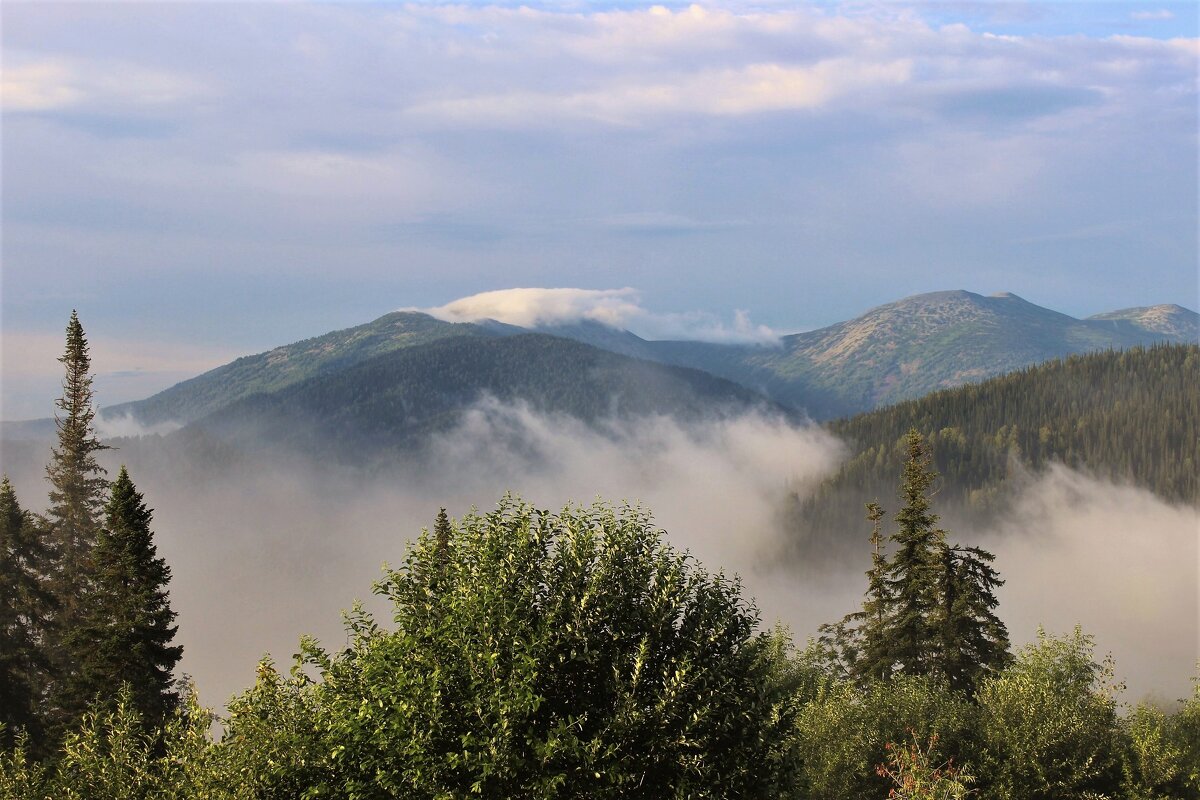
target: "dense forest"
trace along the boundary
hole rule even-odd
[[[1200,504],[1200,368],[1200,346],[1171,344],[1073,356],[1016,371],[984,382],[943,391],[858,416],[827,423],[827,428],[852,447],[852,454],[816,492],[794,503],[790,524],[801,546],[859,539],[863,504],[894,495],[894,478],[903,462],[905,432],[914,428],[925,433],[933,454],[934,467],[941,475],[936,495],[943,514],[957,521],[980,521],[1002,512],[1025,480],[1056,462],[1104,478],[1143,487],[1171,502]]]
[[[221,443],[238,447],[280,447],[359,465],[410,454],[428,441],[431,434],[450,429],[461,420],[465,410],[484,398],[528,404],[533,411],[564,415],[587,422],[658,414],[686,420],[761,407],[786,413],[755,392],[701,371],[646,362],[541,333],[491,338],[456,336],[375,356],[338,371],[314,376],[274,392],[249,395],[195,422],[174,435],[195,449]]]
[[[87,342],[74,314],[67,330],[57,443],[47,470],[51,504],[45,516],[23,510],[6,479],[0,491],[0,800],[190,798],[757,798],[996,798],[1012,800],[1200,798],[1200,689],[1173,708],[1122,705],[1110,664],[1097,660],[1087,634],[1047,635],[1013,653],[994,591],[1004,580],[990,552],[957,544],[939,525],[930,438],[913,426],[901,436],[900,506],[890,518],[872,504],[872,551],[862,604],[800,648],[785,630],[763,630],[758,610],[735,578],[706,569],[668,544],[645,510],[602,503],[550,512],[508,495],[492,510],[451,519],[444,509],[373,588],[393,607],[387,623],[356,607],[346,613],[346,644],[332,651],[304,638],[289,671],[264,658],[251,685],[216,716],[173,674],[181,654],[169,598],[170,569],[155,552],[152,514],[124,468],[111,483],[97,464]],[[1195,348],[1163,348],[1130,355],[1138,363],[1178,356],[1195,370]]]

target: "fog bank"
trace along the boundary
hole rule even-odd
[[[367,477],[268,452],[228,469],[215,470],[165,448],[171,440],[154,438],[103,454],[109,466],[125,462],[153,509],[158,546],[173,570],[171,594],[185,651],[181,669],[195,677],[205,703],[216,707],[253,682],[255,661],[266,651],[286,663],[304,632],[335,649],[345,641],[339,613],[359,597],[387,620],[387,608],[369,594],[383,561],[400,562],[407,544],[445,506],[454,518],[475,506],[487,511],[510,489],[543,509],[595,500],[640,503],[650,510],[672,544],[693,554],[710,569],[739,573],[768,625],[782,620],[800,643],[860,604],[868,564],[867,524],[847,534],[861,539],[861,556],[831,566],[828,559],[787,558],[780,508],[789,491],[803,494],[834,470],[845,448],[825,431],[759,415],[685,424],[664,417],[614,422],[594,428],[569,418],[539,415],[523,407],[487,402],[475,406],[453,430],[433,440],[424,459]],[[1038,625],[1063,634],[1077,624],[1096,637],[1099,656],[1111,651],[1134,700],[1148,693],[1167,700],[1188,694],[1197,656],[1199,511],[1168,505],[1142,489],[1116,486],[1059,467],[1028,483],[1001,522],[985,530],[953,529],[951,538],[991,548],[1003,579],[999,610],[1016,644],[1033,640]],[[31,450],[19,464],[9,449],[3,458],[26,508],[44,509],[46,486]]]

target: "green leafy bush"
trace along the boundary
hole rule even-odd
[[[470,514],[446,535],[423,535],[402,565],[376,586],[394,605],[394,629],[386,631],[360,610],[349,615],[350,646],[332,656],[306,642],[301,664],[318,676],[308,684],[301,669],[291,685],[269,675],[235,703],[230,735],[223,744],[248,754],[244,774],[281,793],[289,776],[304,779],[292,788],[302,797],[577,797],[626,795],[653,798],[783,796],[788,787],[795,702],[786,685],[778,638],[757,632],[758,613],[741,598],[738,582],[706,572],[664,544],[644,511],[600,505],[550,514],[508,497],[491,514]]]
[[[1040,630],[1038,642],[1024,647],[1004,673],[985,682],[979,693],[981,733],[983,737],[984,773],[990,784],[989,795],[1002,800],[1060,800],[1094,797],[1118,786],[1116,689],[1111,682],[1111,666],[1097,664],[1093,658],[1093,640],[1077,628],[1071,636],[1053,637]]]

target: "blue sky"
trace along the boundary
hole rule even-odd
[[[10,2],[3,5],[2,252],[3,419],[48,416],[57,392],[57,354],[67,316],[76,307],[92,341],[102,405],[138,397],[231,358],[371,319],[394,308],[442,306],[464,296],[511,287],[578,287],[634,304],[646,334],[818,328],[911,293],[953,288],[1010,292],[1075,316],[1156,302],[1197,306],[1197,13],[1195,3],[798,3],[468,5]]]

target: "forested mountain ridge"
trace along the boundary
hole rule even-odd
[[[946,291],[915,296],[874,308],[858,318],[821,329],[783,337],[780,348],[727,346],[696,343],[649,343],[659,360],[700,368],[756,388],[783,403],[804,408],[816,419],[826,419],[866,411],[938,390],[977,381],[1054,358],[1097,350],[1153,344],[1160,341],[1195,342],[1198,336],[1197,313],[1175,306],[1128,309],[1083,321],[1033,304],[1009,293],[986,297],[966,291]]]
[[[498,337],[454,336],[381,354],[339,371],[320,374],[278,390],[247,396],[193,423],[174,435],[180,439],[205,438],[237,443],[256,442],[333,456],[346,462],[365,463],[419,447],[430,434],[452,427],[467,409],[483,398],[525,403],[535,411],[569,416],[586,422],[651,415],[664,415],[687,420],[758,408],[782,414],[787,410],[736,384],[699,371],[638,360],[565,339],[537,334]]]
[[[712,373],[821,420],[857,413],[1075,353],[1161,342],[1195,342],[1200,336],[1200,317],[1193,311],[1169,305],[1124,309],[1081,320],[1035,305],[1010,294],[986,297],[961,290],[918,295],[874,308],[855,319],[816,330],[783,337],[778,346],[721,344],[693,341],[651,341],[592,320],[530,329],[488,320],[472,323],[449,323],[417,311],[395,311],[369,323],[243,357],[142,400],[105,408],[103,417],[130,415],[145,426],[169,421],[186,424],[251,395],[272,392],[320,375],[332,374],[382,354],[454,337],[491,338],[534,332],[570,339],[619,354]]]
[[[171,387],[144,400],[105,408],[105,416],[131,414],[146,425],[169,421],[184,423],[192,421],[245,397],[278,390],[316,376],[338,371],[384,353],[456,336],[480,337],[498,335],[497,331],[470,324],[443,322],[423,313],[396,311],[366,324],[336,331],[239,359]]]
[[[1025,477],[1057,462],[1102,477],[1143,487],[1172,502],[1200,505],[1200,350],[1200,346],[1173,344],[1072,356],[860,415],[827,423],[827,428],[846,442],[853,455],[810,497],[793,508],[793,526],[801,540],[831,541],[848,537],[857,544],[864,526],[861,510],[868,501],[888,503],[903,454],[904,433],[913,428],[926,434],[941,481],[937,501],[946,516],[977,519],[1002,512],[1011,493]]]

